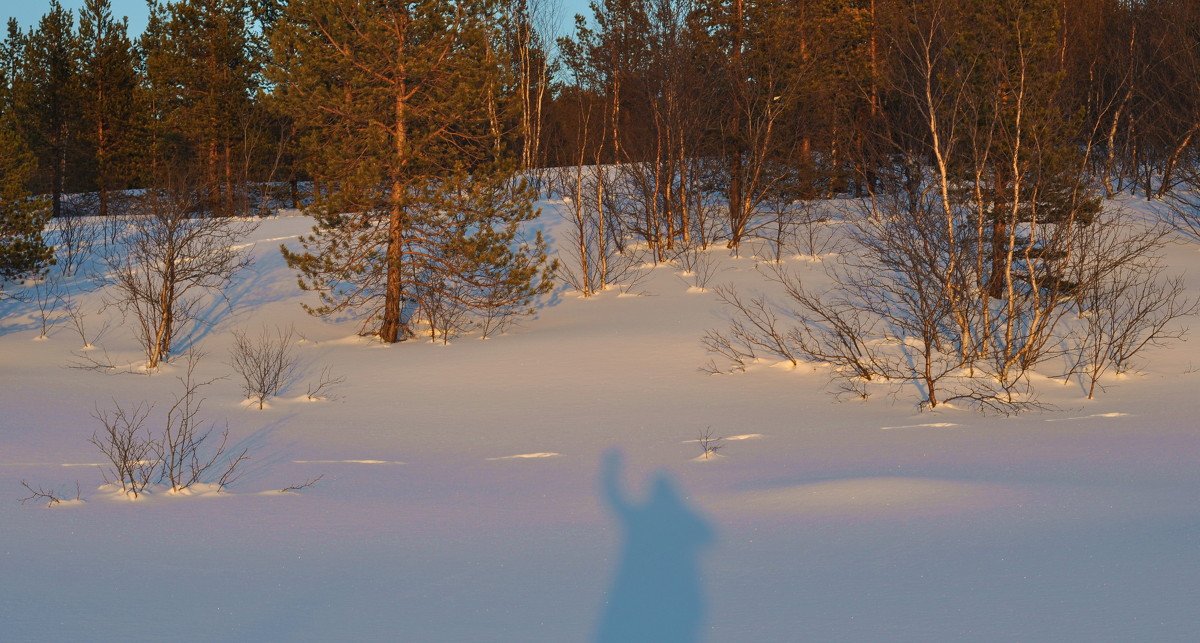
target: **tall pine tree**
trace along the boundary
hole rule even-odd
[[[7,30],[4,40],[0,42],[0,113],[6,112],[11,113],[15,108],[14,102],[16,93],[16,88],[22,77],[23,71],[23,57],[24,53],[23,34],[15,18],[10,18],[7,23]]]
[[[289,4],[272,37],[275,65],[269,74],[287,110],[308,134],[305,142],[313,174],[326,189],[313,209],[319,221],[312,235],[302,238],[304,252],[283,249],[289,264],[300,271],[302,285],[320,292],[322,305],[309,310],[317,315],[352,309],[366,316],[366,326],[384,342],[397,342],[414,334],[414,324],[426,320],[435,331],[454,312],[513,310],[549,288],[544,245],[540,237],[524,244],[519,238],[519,224],[533,217],[530,190],[512,177],[494,117],[496,77],[502,70],[487,49],[497,36],[497,3],[485,0],[396,2],[379,0],[298,0]]]
[[[127,35],[128,19],[117,21],[112,17],[110,0],[86,0],[85,7],[80,10],[79,41],[80,69],[80,108],[84,130],[81,134],[91,161],[98,195],[98,215],[109,215],[110,190],[129,187],[129,162],[135,128],[135,96],[137,80],[133,47]]]
[[[208,210],[227,215],[244,212],[248,169],[245,128],[252,124],[253,100],[261,83],[261,53],[250,0],[179,0],[162,4],[152,1],[149,22],[139,44],[146,55],[143,65],[143,98],[150,113],[153,151],[148,172],[151,181],[159,182],[162,176],[186,174],[206,189]]]
[[[39,192],[52,194],[52,214],[57,217],[63,213],[62,198],[77,161],[79,128],[77,57],[75,34],[72,15],[55,0],[51,0],[50,11],[41,18],[37,27],[25,39],[24,72],[25,82],[21,83],[15,100],[20,120],[29,133],[29,139],[38,159],[36,185]]]

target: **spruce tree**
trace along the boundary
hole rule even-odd
[[[42,233],[51,213],[45,199],[32,197],[25,186],[35,168],[35,160],[22,141],[11,112],[0,111],[0,287],[4,281],[38,274],[53,262],[53,248],[47,246],[42,237]]]
[[[350,309],[366,317],[365,327],[389,344],[414,335],[414,323],[423,320],[446,335],[448,314],[525,308],[533,297],[549,289],[547,261],[541,236],[524,244],[519,238],[519,224],[534,217],[529,188],[513,178],[494,116],[496,79],[501,70],[487,47],[497,39],[496,3],[486,0],[393,2],[377,0],[298,0],[288,4],[271,37],[275,60],[269,75],[286,110],[307,134],[304,142],[312,173],[325,189],[311,210],[319,218],[312,235],[302,237],[303,251],[282,250],[290,266],[299,270],[302,286],[319,292],[323,303],[309,312],[323,316]]]

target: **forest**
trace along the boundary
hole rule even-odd
[[[321,301],[309,313],[358,315],[364,332],[395,343],[425,330],[442,338],[524,314],[558,279],[588,297],[623,279],[633,259],[697,265],[702,249],[766,242],[778,261],[785,246],[807,233],[809,254],[819,254],[810,230],[824,202],[841,200],[855,227],[830,274],[834,286],[816,293],[780,268],[770,277],[786,287],[796,328],[783,328],[768,302],[730,290],[719,292],[735,323],[704,338],[720,373],[762,353],[834,364],[850,391],[876,378],[918,381],[934,407],[944,378],[981,369],[990,384],[953,394],[1006,408],[1034,365],[1069,352],[1069,372],[1095,380],[1110,368],[1120,372],[1141,347],[1179,334],[1169,324],[1195,310],[1157,258],[1169,234],[1197,232],[1194,190],[1200,179],[1200,5],[1184,0],[828,0],[757,2],[745,0],[597,0],[569,33],[558,33],[554,5],[546,0],[183,0],[151,3],[148,28],[134,39],[106,0],[89,0],[76,16],[55,2],[28,32],[10,20],[0,63],[0,147],[3,277],[19,278],[72,259],[42,239],[45,226],[85,216],[159,222],[210,220],[207,242],[237,237],[222,221],[303,207],[318,223],[284,258]],[[545,240],[522,232],[539,194],[561,198],[572,220],[571,252],[548,257]],[[1140,227],[1102,201],[1124,193],[1162,202],[1164,220]],[[163,322],[146,331],[150,364],[170,355],[171,305],[162,304]],[[1062,322],[1071,314],[1088,322],[1064,335]],[[162,291],[132,286],[150,307]],[[900,337],[903,349],[878,348]]]
[[[54,2],[38,24],[25,32],[11,20],[3,44],[1,98],[7,144],[27,150],[37,161],[22,182],[26,191],[51,196],[54,217],[82,210],[106,215],[113,191],[153,185],[169,172],[195,174],[217,215],[244,212],[261,202],[264,185],[300,204],[300,183],[331,184],[339,179],[320,153],[327,134],[361,118],[385,130],[406,118],[414,124],[431,114],[457,125],[460,140],[486,141],[487,155],[512,160],[520,171],[587,164],[650,163],[659,169],[649,188],[660,192],[648,235],[665,245],[688,241],[692,203],[717,193],[730,203],[718,235],[735,246],[750,215],[772,199],[875,193],[929,166],[961,172],[982,154],[1001,166],[1001,151],[1024,141],[1052,164],[1060,184],[1079,179],[1108,196],[1127,189],[1162,197],[1189,177],[1200,120],[1200,9],[1183,0],[1051,0],[840,0],[755,2],[740,0],[606,0],[592,3],[590,16],[577,16],[575,33],[559,34],[548,0],[446,2],[203,0],[152,3],[148,28],[135,39],[105,0],[93,0],[75,15]],[[407,76],[413,84],[408,116],[383,99],[384,87]],[[362,116],[324,106],[320,91],[336,89],[359,104]],[[432,159],[436,146],[417,137],[395,153]],[[92,193],[95,203],[62,204],[63,194]],[[425,92],[417,85],[435,75],[442,92]],[[1005,192],[1005,177],[997,174],[990,191]],[[356,42],[337,30],[354,29]]]

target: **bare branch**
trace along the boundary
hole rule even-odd
[[[244,330],[233,330],[234,344],[231,350],[231,365],[236,373],[242,377],[244,382],[243,391],[248,398],[257,400],[259,409],[264,408],[264,401],[269,397],[276,396],[286,389],[295,377],[298,360],[294,352],[294,329],[290,327],[286,330],[277,327],[273,334],[264,326],[257,338],[250,338]]]
[[[53,489],[45,489],[39,486],[34,488],[23,479],[20,483],[31,495],[18,499],[21,504],[33,501],[39,502],[45,501],[50,508],[64,501],[60,498],[57,490]],[[78,483],[76,497],[78,498]]]
[[[204,190],[182,179],[173,184],[148,189],[139,197],[134,214],[125,218],[126,228],[107,257],[108,273],[104,280],[112,297],[111,302],[133,320],[137,338],[145,351],[148,367],[152,369],[171,357],[175,341],[189,323],[196,321],[196,309],[203,295],[220,295],[234,274],[249,265],[250,258],[239,249],[239,242],[255,229],[257,223],[233,218],[204,216],[201,203]]]
[[[329,394],[329,390],[345,382],[346,378],[340,375],[334,376],[330,367],[325,365],[322,369],[317,381],[314,383],[310,382],[308,386],[306,396],[310,401],[319,400],[326,400],[337,399]]]
[[[310,479],[302,484],[288,486],[280,489],[280,493],[285,493],[293,491],[297,491],[312,487],[321,480],[323,479],[324,475],[323,473],[315,478]]]
[[[711,427],[708,427],[700,433],[698,441],[703,451],[702,458],[707,460],[719,450],[723,448],[723,437],[714,437]]]

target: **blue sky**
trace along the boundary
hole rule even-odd
[[[6,0],[4,9],[0,13],[5,25],[10,17],[15,17],[24,31],[36,24],[40,17],[48,11],[50,5],[49,0]],[[147,12],[145,0],[111,0],[114,16],[129,16],[131,34],[139,34],[145,28]],[[588,0],[557,0],[562,8],[562,22],[566,31],[573,22],[573,14],[580,13],[591,16],[587,8]],[[60,4],[73,11],[84,5],[84,0],[60,0]]]

